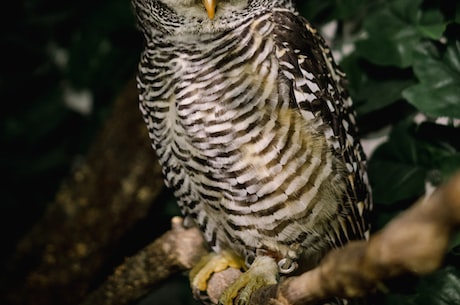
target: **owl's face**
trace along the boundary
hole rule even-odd
[[[178,15],[192,17],[203,19],[208,18],[212,20],[216,17],[218,18],[227,16],[230,14],[247,9],[248,5],[248,0],[178,0],[159,0],[163,3],[178,14]]]
[[[147,39],[156,33],[170,34],[174,35],[189,34],[200,34],[213,33],[234,28],[246,20],[260,13],[264,10],[275,6],[288,8],[291,4],[291,0],[132,0],[140,26],[144,33]]]

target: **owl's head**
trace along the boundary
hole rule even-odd
[[[132,0],[133,5],[138,21],[140,27],[148,39],[153,34],[161,33],[174,35],[191,33],[196,34],[203,34],[223,31],[234,28],[248,19],[270,8],[277,7],[282,7],[292,9],[291,0]]]

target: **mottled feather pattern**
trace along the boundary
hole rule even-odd
[[[308,120],[312,117],[320,118],[318,128],[324,132],[329,144],[340,157],[345,164],[349,173],[348,178],[347,193],[343,203],[350,205],[343,211],[348,217],[342,232],[347,234],[343,242],[350,240],[362,238],[368,231],[367,214],[371,207],[369,183],[368,183],[365,165],[365,156],[359,140],[355,116],[351,99],[345,89],[345,75],[335,63],[330,50],[324,40],[310,24],[304,18],[288,13],[274,14],[274,22],[280,25],[275,32],[275,38],[278,42],[278,53],[281,53],[280,62],[287,62],[283,71],[286,77],[294,83],[292,97],[301,111],[302,115]]]
[[[367,229],[366,218],[370,203],[364,156],[356,134],[356,125],[350,99],[343,87],[343,75],[332,60],[331,54],[321,38],[309,24],[290,9],[272,8],[247,17],[237,27],[210,35],[193,35],[178,41],[159,31],[147,40],[148,45],[142,55],[138,80],[140,95],[140,107],[156,152],[162,164],[166,183],[174,190],[183,213],[201,228],[205,237],[215,251],[231,249],[241,256],[252,257],[265,253],[277,259],[305,260],[314,266],[328,249],[342,245],[350,240],[362,239]]]

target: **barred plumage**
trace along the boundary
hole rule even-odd
[[[141,57],[138,80],[140,107],[156,152],[162,164],[166,183],[174,190],[183,213],[200,227],[214,251],[231,250],[250,261],[259,255],[268,255],[279,261],[283,259],[301,263],[302,267],[312,267],[330,248],[340,246],[352,239],[363,239],[368,228],[366,220],[370,205],[369,187],[365,170],[365,158],[358,138],[352,103],[344,87],[344,76],[333,61],[331,53],[315,29],[294,10],[290,1],[248,0],[219,1],[214,20],[209,19],[200,0],[133,0],[140,27],[146,39],[146,47]]]

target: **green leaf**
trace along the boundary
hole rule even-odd
[[[431,275],[424,278],[421,282],[417,290],[419,292],[416,299],[416,304],[423,305],[455,305],[460,304],[460,271],[452,266],[449,266],[438,271]]]
[[[376,160],[369,164],[369,174],[373,183],[372,188],[375,201],[382,204],[392,204],[405,199],[419,197],[424,193],[424,180],[425,172],[423,168],[412,164],[407,164],[398,160]]]
[[[439,185],[446,181],[456,172],[460,169],[460,154],[455,147],[455,143],[449,143],[450,137],[439,133],[451,133],[453,137],[458,134],[458,129],[453,127],[441,126],[433,124],[416,125],[410,118],[393,126],[387,142],[378,147],[370,159],[368,169],[370,180],[372,184],[374,199],[378,204],[390,205],[405,200],[417,198],[424,194],[427,180],[434,185]]]
[[[346,73],[349,81],[348,89],[355,103],[356,110],[360,116],[374,111],[382,109],[402,99],[402,91],[416,83],[412,76],[399,69],[393,69],[389,71],[385,68],[373,66],[365,69],[362,64],[362,60],[357,57],[355,53],[343,59],[341,66]]]
[[[436,271],[429,275],[420,278],[417,282],[414,292],[407,293],[403,294],[399,293],[392,293],[385,295],[383,304],[394,305],[456,305],[460,304],[460,271],[453,266],[449,265],[448,266]]]
[[[357,100],[364,100],[367,102],[362,104],[357,109],[358,113],[361,115],[374,111],[381,109],[397,101],[402,98],[401,92],[406,88],[410,86],[414,83],[413,80],[407,80],[391,79],[380,81],[368,79],[365,86],[362,89],[357,96]]]
[[[411,124],[406,122],[395,126],[390,135],[389,140],[378,148],[371,157],[369,164],[369,174],[372,185],[374,198],[376,202],[383,204],[391,204],[406,199],[419,197],[424,193],[426,170],[421,163],[418,154],[418,144],[413,135],[409,131]]]
[[[448,46],[443,58],[438,58],[428,52],[418,52],[414,64],[414,71],[420,83],[404,90],[403,95],[409,102],[421,111],[429,116],[436,117],[443,116],[453,118],[460,118],[460,41]]]
[[[439,163],[439,168],[442,176],[442,180],[445,181],[449,178],[460,169],[460,153],[458,152],[447,156],[443,156],[441,159]]]
[[[433,39],[439,39],[445,31],[447,24],[439,10],[429,10],[425,12],[421,10],[422,0],[394,0],[392,1],[382,2],[366,19],[364,26],[367,36],[366,40],[358,41],[356,45],[358,54],[373,63],[378,65],[389,66],[394,66],[402,68],[410,67],[413,61],[414,51],[420,48],[421,41],[426,38]]]
[[[442,36],[446,28],[447,24],[444,20],[444,18],[440,11],[436,10],[428,10],[423,13],[421,18],[418,24],[418,29],[421,35],[430,39],[439,40]]]
[[[353,16],[363,8],[365,4],[369,3],[368,2],[367,0],[335,0],[335,9],[333,15],[335,18],[342,19],[347,19],[352,17]]]
[[[413,299],[415,297],[411,296],[408,297],[408,296],[396,294],[390,294],[385,297],[385,305],[417,305]]]
[[[303,1],[298,5],[299,7],[299,12],[306,18],[311,21],[315,21],[318,17],[319,16],[324,15],[326,11],[327,12],[331,10],[333,5],[332,0],[312,0],[308,1]],[[329,16],[326,17],[330,17],[330,13]]]
[[[440,39],[446,28],[444,24],[438,24],[436,25],[431,25],[419,26],[418,28],[421,34],[426,37],[431,39],[436,40]]]
[[[364,25],[368,38],[362,41],[358,41],[356,45],[358,54],[375,64],[387,66],[390,65],[404,68],[410,66],[412,59],[412,54],[413,50],[419,41],[419,34],[414,26],[416,11],[421,1],[409,1],[405,0],[401,1],[391,1],[384,3],[366,18]]]

